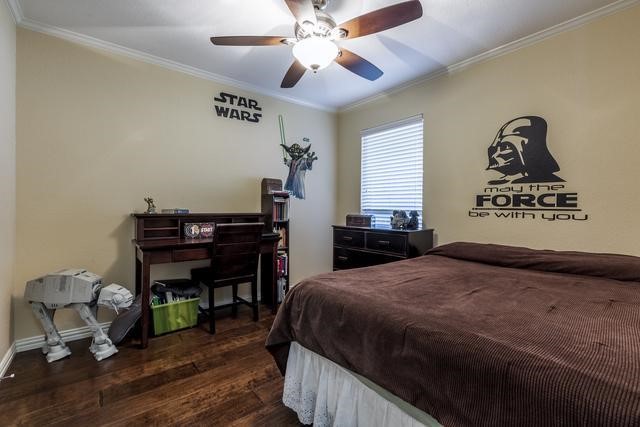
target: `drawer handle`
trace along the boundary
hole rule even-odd
[[[381,246],[386,246],[390,245],[390,241],[380,240],[379,239],[378,244]]]
[[[348,236],[343,236],[343,240],[348,241],[352,241],[353,239],[352,237]]]
[[[342,256],[341,256],[336,257],[341,261],[348,261],[348,257]]]

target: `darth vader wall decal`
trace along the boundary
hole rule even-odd
[[[555,174],[561,169],[547,147],[547,121],[539,116],[525,116],[511,120],[501,127],[493,142],[488,149],[488,165],[487,170],[492,170],[502,174],[501,178],[489,181],[488,185],[500,185],[510,183],[531,183],[564,182],[564,180]]]
[[[492,218],[502,220],[541,220],[550,222],[563,221],[587,221],[589,217],[580,206],[578,193],[569,189],[563,178],[558,175],[560,168],[558,163],[551,153],[547,144],[548,123],[544,118],[532,115],[518,117],[507,122],[501,126],[497,134],[487,150],[488,164],[485,173],[494,177],[488,177],[487,185],[475,195],[475,203],[468,213],[470,218]]]

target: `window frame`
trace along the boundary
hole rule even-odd
[[[390,218],[393,210],[399,209],[404,210],[408,213],[412,210],[417,210],[419,214],[419,228],[422,229],[424,186],[424,120],[423,113],[360,131],[361,140],[360,179],[360,213],[365,214],[372,214],[376,219],[375,228],[390,228]],[[375,142],[365,140],[369,138],[381,137],[384,133],[396,129],[400,132],[394,138],[400,138],[403,146],[420,148],[418,153],[407,161],[412,164],[404,167],[399,179],[407,181],[407,185],[413,185],[414,191],[413,196],[407,196],[405,204],[401,206],[390,207],[391,205],[381,206],[382,209],[365,208],[366,205],[371,206],[372,202],[365,197],[366,191],[366,185],[371,185],[371,174],[375,173],[374,166],[371,166],[371,147],[366,147],[366,143],[375,144]],[[410,129],[419,125],[420,140],[411,141],[409,137],[402,141],[402,131],[409,133],[417,132],[417,129]],[[383,137],[383,141],[378,141],[379,145],[393,144],[394,136]],[[399,153],[391,153],[388,158],[392,160]],[[409,180],[412,175],[419,174],[419,179]],[[385,191],[383,189],[379,197],[383,197]],[[366,179],[370,180],[368,184],[364,183]],[[383,155],[381,161],[387,160]],[[381,172],[382,177],[386,174]],[[384,179],[379,176],[378,180]],[[381,211],[385,213],[375,213]]]

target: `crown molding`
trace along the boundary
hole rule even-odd
[[[16,24],[20,24],[24,17],[22,9],[19,0],[5,0],[5,3],[11,13]]]
[[[196,77],[277,99],[302,106],[334,113],[338,109],[284,95],[278,92],[227,77],[150,54],[69,30],[22,17],[18,23],[19,27],[49,35],[79,44],[121,55],[148,63],[156,65]],[[19,6],[19,0],[6,0]]]
[[[339,108],[338,113],[350,111],[405,90],[411,87],[431,81],[446,75],[460,71],[478,63],[485,62],[533,45],[560,34],[577,28],[598,19],[615,13],[633,6],[640,4],[640,0],[619,0],[613,3],[551,27],[475,56],[438,70],[390,89]]]
[[[18,26],[73,42],[118,54],[207,80],[267,96],[287,102],[311,108],[334,113],[346,112],[352,110],[415,86],[467,68],[473,65],[493,59],[530,46],[557,35],[579,27],[598,19],[639,4],[640,0],[619,0],[608,5],[533,34],[440,69],[377,94],[337,108],[319,104],[284,95],[276,91],[264,88],[143,52],[68,30],[25,18],[19,0],[5,0]]]

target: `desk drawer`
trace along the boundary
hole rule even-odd
[[[363,248],[364,246],[364,232],[362,231],[352,230],[334,229],[334,245],[346,246],[350,247]]]
[[[396,235],[384,233],[367,233],[366,246],[369,249],[394,253],[405,255],[406,249],[407,240],[405,235]]]
[[[172,254],[172,262],[179,262],[188,261],[209,259],[211,255],[209,249],[205,247],[200,248],[184,249],[174,250]]]

